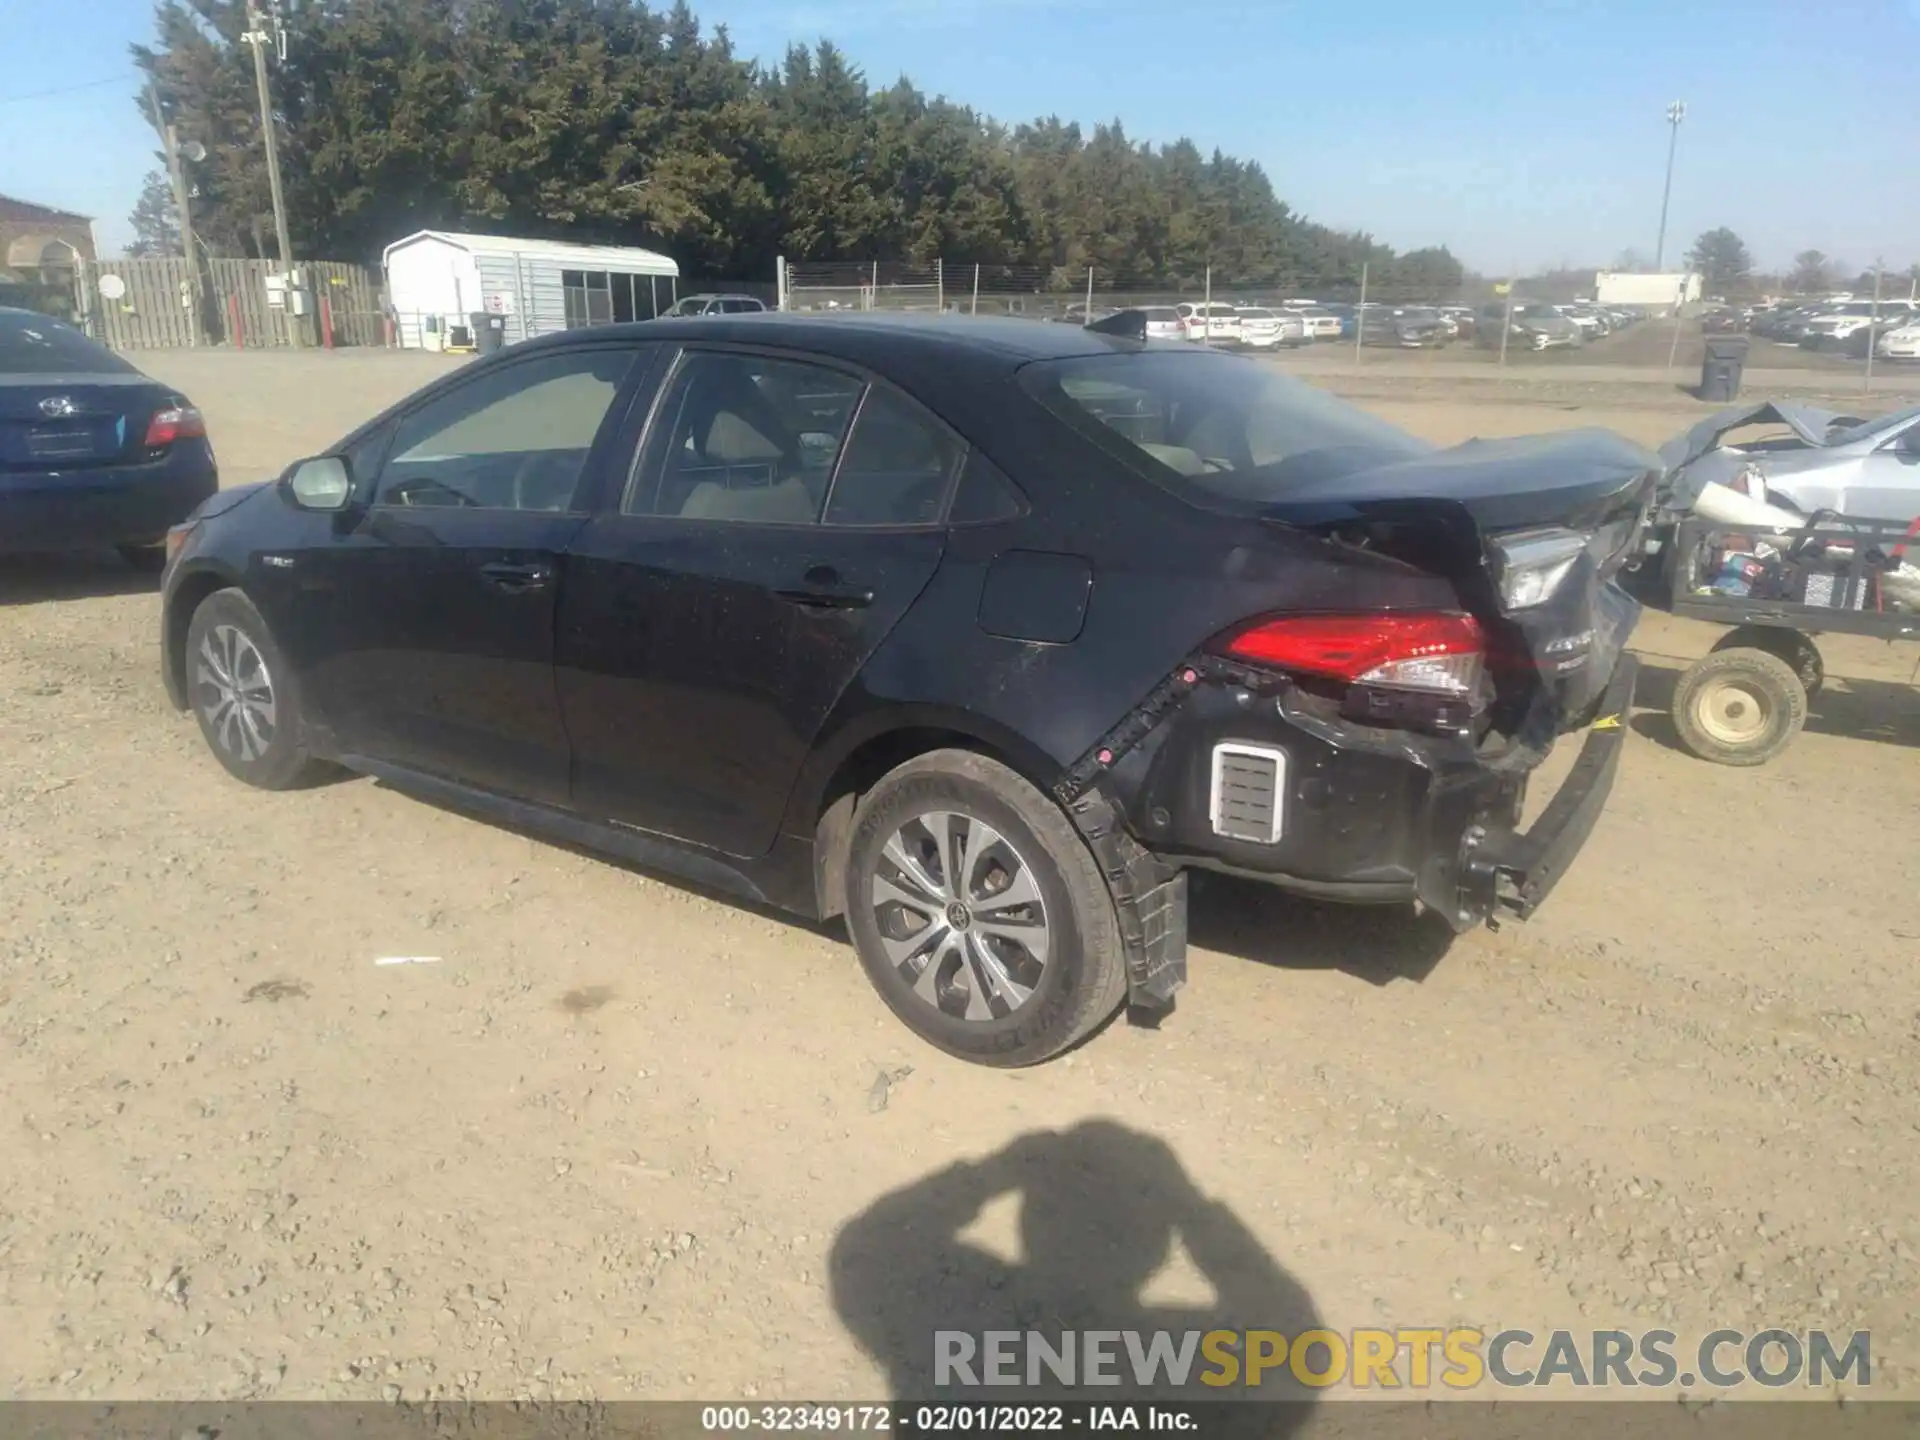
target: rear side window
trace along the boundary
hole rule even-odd
[[[884,386],[874,385],[862,405],[833,482],[825,514],[826,524],[848,526],[922,525],[937,521],[962,450],[958,442],[909,400]]]
[[[822,366],[755,355],[689,351],[674,372],[653,419],[642,460],[624,507],[626,513],[700,520],[774,524],[812,524],[818,520],[833,470],[865,384],[861,380]]]
[[[1023,495],[1010,479],[982,453],[976,450],[968,455],[948,521],[954,525],[982,524],[1014,519],[1025,513],[1027,506]]]
[[[134,367],[75,328],[53,318],[25,312],[0,312],[0,375],[31,375],[38,376],[137,373]]]

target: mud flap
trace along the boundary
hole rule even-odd
[[[1173,1009],[1175,993],[1185,985],[1187,976],[1188,886],[1186,873],[1165,864],[1127,835],[1111,802],[1097,789],[1089,789],[1066,803],[1069,812],[1092,851],[1114,901],[1126,967],[1129,1009],[1138,1016],[1157,1017]]]

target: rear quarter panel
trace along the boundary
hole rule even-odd
[[[930,725],[970,734],[1000,750],[1036,784],[1047,788],[1212,636],[1252,616],[1279,609],[1451,604],[1452,588],[1403,565],[1276,526],[1201,510],[1119,464],[1009,385],[987,452],[1029,495],[1032,513],[1016,521],[952,530],[939,570],[837,705],[792,799],[788,827],[811,823],[805,813],[844,757],[876,734],[901,726]],[[1085,558],[1093,573],[1083,626],[1072,641],[1052,644],[1002,638],[981,627],[981,601],[993,563],[1013,549]]]

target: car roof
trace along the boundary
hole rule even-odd
[[[666,316],[647,321],[579,329],[542,336],[513,347],[517,352],[611,339],[642,341],[700,340],[788,347],[867,364],[939,354],[963,353],[979,361],[993,361],[1010,371],[1032,361],[1138,350],[1139,342],[1069,326],[1024,319],[877,313],[822,316],[815,314],[767,311],[698,319]]]

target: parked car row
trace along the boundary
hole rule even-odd
[[[1172,305],[1148,305],[1089,312],[1084,305],[1069,306],[1062,318],[1069,323],[1094,324],[1125,317],[1135,322],[1148,340],[1184,340],[1218,347],[1263,350],[1304,345],[1313,337],[1305,319],[1294,311],[1258,306],[1241,306],[1223,302],[1184,302]]]
[[[1784,302],[1750,312],[1746,327],[1758,337],[1807,349],[1835,351],[1863,359],[1869,350],[1886,359],[1920,358],[1920,305],[1905,299],[1862,300],[1851,296]]]
[[[1251,305],[1222,302],[1192,302],[1089,310],[1082,302],[1067,306],[1058,318],[1065,323],[1087,325],[1124,317],[1151,339],[1181,339],[1225,348],[1268,349],[1297,347],[1321,340],[1358,339],[1362,344],[1425,349],[1472,336],[1478,328],[1474,311],[1468,306],[1405,305],[1374,302],[1363,304],[1288,300],[1270,304]]]
[[[1510,306],[1504,301],[1483,306],[1476,316],[1475,340],[1484,348],[1501,348],[1504,333],[1507,348],[1540,351],[1577,346],[1637,323],[1642,317],[1639,311],[1584,302],[1555,303],[1516,300]]]

